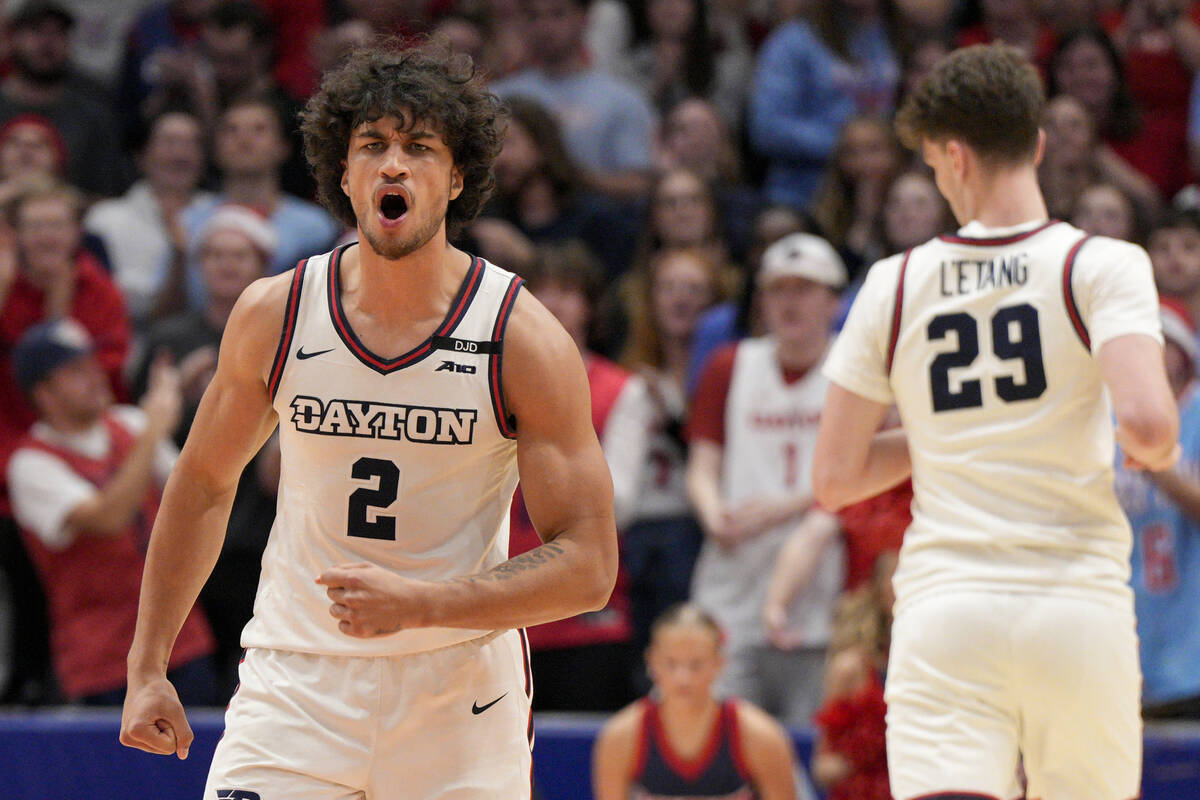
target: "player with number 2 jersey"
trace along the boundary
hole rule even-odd
[[[238,476],[266,438],[278,427],[281,463],[277,518],[268,543],[253,617],[242,635],[247,651],[209,774],[204,798],[527,798],[531,795],[532,689],[524,627],[602,608],[613,588],[617,558],[611,480],[589,416],[587,375],[572,339],[514,275],[448,244],[486,200],[502,138],[497,97],[487,92],[469,60],[435,43],[400,49],[386,44],[357,50],[325,78],[303,114],[306,151],[326,207],[358,231],[358,241],[252,285],[237,302],[222,342],[220,361],[168,488],[152,534],[129,670],[121,742],[151,752],[186,757],[192,734],[164,669],[176,632],[219,553]],[[519,470],[527,509],[543,545],[508,559],[508,513]]]

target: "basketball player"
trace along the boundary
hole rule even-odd
[[[363,49],[326,77],[304,114],[305,146],[327,208],[358,229],[359,242],[307,260],[289,274],[256,282],[241,297],[228,323],[216,372],[166,493],[149,551],[121,734],[121,742],[151,752],[185,757],[193,736],[163,668],[174,638],[218,553],[240,470],[278,424],[282,460],[277,517],[264,558],[254,616],[242,635],[247,651],[204,797],[275,798],[529,798],[532,733],[528,653],[518,628],[603,607],[615,579],[616,549],[610,478],[589,419],[587,381],[575,344],[515,276],[447,245],[447,237],[472,218],[492,186],[490,167],[501,143],[496,104],[466,59],[431,47],[409,50]],[[545,544],[507,561],[508,509],[519,468],[529,513]]]
[[[720,702],[713,697],[713,688],[722,667],[721,632],[715,620],[697,606],[682,603],[667,610],[651,625],[651,641],[646,654],[647,666],[655,687],[651,695],[619,711],[600,731],[593,754],[593,779],[595,800],[656,800],[674,797],[696,800],[792,800],[795,796],[795,758],[785,731],[770,715],[748,702],[731,699]]]
[[[1129,577],[1130,530],[1113,492],[1114,433],[1131,462],[1150,470],[1166,469],[1177,459],[1177,415],[1165,374],[1155,289],[1146,252],[1131,244],[1093,236],[1048,218],[1035,173],[1045,139],[1038,126],[1044,98],[1038,73],[1013,48],[981,45],[956,52],[940,63],[905,102],[895,121],[904,142],[922,152],[962,228],[874,265],[824,368],[832,383],[820,424],[814,466],[817,501],[832,509],[879,492],[913,474],[913,521],[906,534],[895,579],[896,610],[886,687],[888,756],[892,793],[899,800],[915,798],[1011,798],[1020,794],[1016,782],[1018,754],[1023,756],[1030,798],[1127,800],[1138,795],[1140,774],[1139,673]],[[893,401],[904,429],[876,433]]]

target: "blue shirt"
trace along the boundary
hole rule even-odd
[[[1134,592],[1143,679],[1143,698],[1146,703],[1158,704],[1200,695],[1200,587],[1200,521],[1189,517],[1143,474],[1121,469],[1119,453],[1116,480],[1117,495],[1131,522],[1134,540],[1131,563],[1131,584]],[[1181,469],[1194,480],[1200,480],[1200,392],[1194,384],[1180,401]]]
[[[850,36],[849,49],[853,63],[846,62],[824,44],[806,22],[796,19],[778,27],[765,41],[760,52],[749,103],[747,122],[750,141],[754,148],[769,160],[764,190],[769,201],[804,208],[816,189],[844,124],[853,114],[889,114],[900,69],[882,24],[874,23],[860,27]]]
[[[276,247],[273,259],[268,268],[268,274],[278,274],[296,266],[298,262],[310,256],[330,251],[344,227],[321,207],[287,194],[280,197],[269,221],[276,235]],[[189,253],[195,253],[197,240],[218,208],[229,201],[222,194],[195,201],[184,210],[181,220],[189,241]],[[189,305],[196,308],[203,307],[206,292],[197,265],[189,258],[187,291]]]
[[[536,69],[528,69],[492,85],[491,90],[503,99],[521,95],[538,102],[556,117],[561,127],[565,144],[572,160],[587,168],[607,173],[652,169],[652,147],[658,118],[648,100],[633,87],[595,68],[558,76],[550,76]]]

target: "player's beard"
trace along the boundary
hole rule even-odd
[[[445,217],[430,219],[426,225],[408,235],[401,238],[391,238],[360,221],[359,228],[365,241],[375,253],[387,260],[397,260],[407,256],[424,246],[436,235],[442,224]],[[375,214],[376,210],[372,208],[370,213]]]

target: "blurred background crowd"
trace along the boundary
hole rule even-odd
[[[7,705],[119,702],[144,545],[158,493],[216,363],[222,330],[237,296],[252,281],[355,238],[315,203],[296,118],[326,67],[374,36],[434,36],[471,55],[510,109],[492,200],[455,244],[522,275],[578,342],[592,381],[593,418],[613,472],[624,571],[608,609],[531,631],[539,710],[613,710],[648,688],[641,657],[652,619],[674,602],[694,598],[723,624],[729,657],[722,684],[792,724],[808,724],[819,705],[827,741],[861,749],[872,735],[836,704],[861,694],[872,709],[887,653],[888,575],[909,516],[907,485],[835,515],[812,507],[808,463],[825,386],[818,365],[869,264],[957,227],[923,163],[896,143],[889,118],[910,87],[951,48],[1001,40],[1023,50],[1043,74],[1047,91],[1042,185],[1052,217],[1148,247],[1163,297],[1169,359],[1184,416],[1184,466],[1168,475],[1118,477],[1137,532],[1133,561],[1150,710],[1200,716],[1200,634],[1187,635],[1199,610],[1200,421],[1193,396],[1200,280],[1200,4],[1178,0],[121,0],[7,0],[0,49],[0,460],[6,465],[0,524],[0,689]],[[270,442],[243,475],[223,552],[183,638],[180,665],[198,701],[223,706],[235,683],[239,632],[251,612],[260,556],[273,518],[279,452]],[[537,544],[519,497],[513,512],[513,552]],[[846,759],[824,762],[830,781],[845,777]]]

